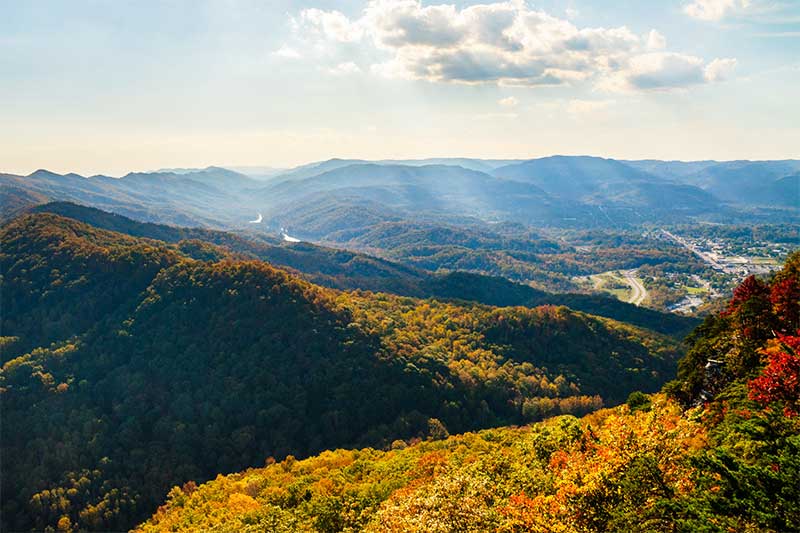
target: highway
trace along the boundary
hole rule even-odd
[[[695,254],[714,268],[714,269],[727,272],[728,270],[722,265],[707,254],[688,242],[684,239],[671,233],[671,232],[661,229],[662,233],[675,242],[679,244]]]
[[[623,271],[623,276],[632,289],[632,294],[627,302],[638,306],[641,305],[648,295],[647,291],[641,282],[636,277],[636,269]]]

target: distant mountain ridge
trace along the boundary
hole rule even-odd
[[[146,221],[164,221],[184,225],[204,226],[213,225],[219,226],[232,223],[231,212],[242,205],[243,191],[249,187],[257,187],[259,182],[241,174],[225,169],[211,167],[202,170],[177,173],[172,172],[130,173],[120,178],[116,178],[100,175],[85,177],[75,174],[61,175],[41,169],[26,176],[0,175],[0,191],[10,188],[21,190],[53,200],[72,201],[105,209]]]
[[[263,197],[275,199],[280,202],[290,202],[307,195],[323,192],[358,196],[384,204],[391,208],[447,211],[464,213],[489,214],[495,211],[505,210],[510,202],[522,202],[527,209],[536,209],[554,203],[542,190],[535,186],[499,180],[483,172],[450,165],[429,165],[415,166],[366,163],[347,165],[306,178],[278,180],[262,190]]]
[[[459,166],[468,170],[473,170],[485,172],[489,172],[501,166],[520,161],[513,159],[486,159],[451,157],[441,158],[407,159],[389,159],[377,160],[355,159],[345,159],[333,158],[328,160],[315,162],[302,165],[278,175],[276,177],[280,179],[299,179],[311,177],[333,170],[347,166],[361,164],[419,166],[439,165],[450,166]]]
[[[789,160],[759,161],[740,160],[736,161],[671,162],[641,161],[625,162],[631,166],[646,170],[661,177],[674,179],[683,183],[698,186],[711,193],[723,201],[747,205],[778,205],[788,207],[800,207],[800,183],[796,177],[800,169],[800,160]]]
[[[275,230],[283,226],[309,238],[341,240],[342,233],[360,234],[377,223],[418,220],[460,225],[503,222],[563,228],[623,227],[702,221],[800,223],[800,162],[795,160],[750,162],[621,161],[587,156],[555,156],[521,161],[460,158],[371,161],[355,159],[336,159],[304,165],[260,180],[222,167],[127,174],[122,177],[61,175],[41,169],[26,176],[0,174],[0,198],[7,198],[0,213],[5,219],[27,206],[48,201],[70,201],[108,210],[142,221],[221,229]],[[247,224],[262,213],[263,224]]]
[[[493,175],[532,183],[554,196],[594,204],[616,204],[639,207],[662,208],[667,205],[673,208],[711,208],[718,202],[712,195],[691,185],[673,183],[615,160],[584,156],[579,157],[554,156],[500,167],[494,170]]]

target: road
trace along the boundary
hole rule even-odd
[[[632,289],[632,293],[628,301],[628,302],[637,306],[641,305],[646,298],[648,294],[645,288],[635,275],[637,270],[628,270],[623,272],[623,276]]]
[[[708,254],[700,250],[683,238],[675,235],[668,231],[661,229],[662,233],[675,242],[679,244],[695,254],[714,268],[714,269],[727,272],[726,267],[715,260]]]

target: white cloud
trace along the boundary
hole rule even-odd
[[[358,73],[361,72],[360,67],[353,62],[344,62],[339,64],[334,67],[327,69],[327,72],[333,75],[340,76]]]
[[[747,9],[751,4],[750,0],[692,0],[690,3],[684,6],[684,12],[691,17],[708,21],[717,21],[733,13]]]
[[[647,48],[651,50],[660,50],[666,48],[666,39],[661,33],[654,29],[649,32],[647,42]]]
[[[295,49],[284,44],[278,49],[272,52],[272,55],[284,58],[291,59],[295,59],[303,56]]]
[[[351,22],[348,17],[338,11],[326,11],[314,8],[302,10],[299,21],[293,21],[293,25],[304,28],[306,30],[313,30],[320,36],[340,42],[352,42],[360,40],[363,35],[363,30],[360,24]]]
[[[723,59],[716,59],[711,62],[705,67],[704,72],[706,80],[711,81],[722,81],[730,77],[730,75],[735,68],[738,60],[731,58],[725,58]]]
[[[654,30],[640,37],[625,26],[610,28],[578,28],[571,22],[528,7],[524,1],[514,0],[469,6],[461,9],[449,4],[434,4],[423,6],[419,0],[370,0],[359,17],[350,18],[340,12],[315,9],[304,9],[293,23],[300,39],[325,41],[316,47],[327,51],[337,44],[351,46],[358,44],[358,53],[383,58],[373,61],[370,70],[382,76],[436,82],[530,87],[588,82],[600,88],[619,91],[680,89],[691,85],[720,79],[717,75],[706,77],[703,70],[707,66],[714,72],[721,68],[696,57],[662,50],[666,45],[665,36]]]
[[[626,66],[601,82],[602,89],[618,92],[651,91],[661,91],[679,89],[708,82],[719,81],[721,77],[732,69],[735,60],[723,59],[716,59],[707,65],[699,57],[682,54],[666,52],[654,52],[634,56]]]
[[[519,102],[517,98],[516,98],[512,96],[504,98],[498,100],[498,104],[505,107],[513,107],[517,106]]]

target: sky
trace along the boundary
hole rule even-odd
[[[800,159],[800,0],[607,0],[446,2],[442,0],[158,0],[0,0],[0,172],[26,174],[42,167],[58,172],[116,175],[168,167],[243,166],[287,167],[333,157],[366,159],[443,157],[528,158],[559,154],[584,154],[627,159]]]

